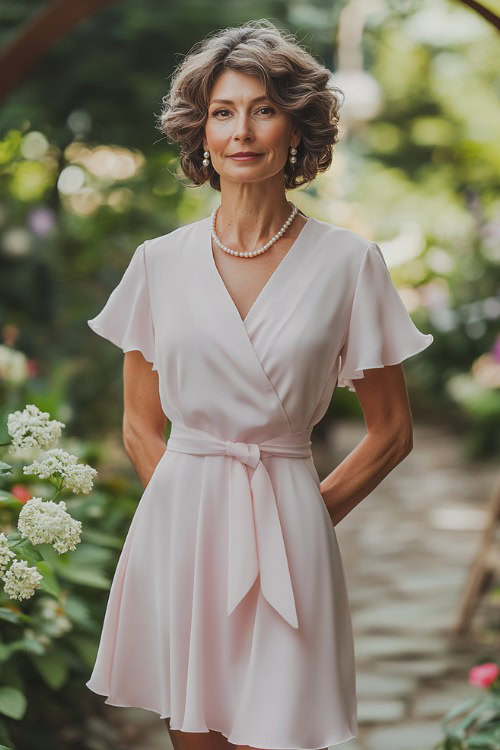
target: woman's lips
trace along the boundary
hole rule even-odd
[[[230,156],[233,160],[238,161],[248,161],[253,160],[263,155],[261,154],[252,154],[254,155],[236,156]]]

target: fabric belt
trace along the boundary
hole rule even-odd
[[[268,472],[261,458],[267,456],[294,458],[306,458],[312,455],[310,439],[312,428],[299,432],[276,437],[261,443],[234,442],[221,439],[212,434],[177,423],[172,423],[170,436],[167,442],[167,450],[206,456],[224,455],[232,459],[229,464],[228,531],[228,584],[227,615],[231,613],[250,589],[259,573],[262,594],[275,610],[294,628],[298,628],[297,613],[284,541],[273,486]],[[250,479],[244,463],[255,470]]]

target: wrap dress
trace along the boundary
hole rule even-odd
[[[158,374],[160,402],[171,427],[167,447],[142,495],[130,525],[112,581],[94,669],[86,685],[112,705],[144,708],[170,718],[170,728],[193,732],[219,731],[233,743],[272,750],[317,750],[347,741],[358,734],[353,634],[344,570],[335,529],[322,497],[311,451],[311,431],[326,413],[336,384],[355,392],[353,382],[364,377],[363,370],[397,363],[429,346],[434,337],[418,331],[395,288],[379,246],[348,229],[310,217],[243,321],[214,263],[209,216],[139,244],[101,312],[87,323],[94,331],[125,351],[139,350]]]

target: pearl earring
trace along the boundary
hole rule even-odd
[[[209,161],[210,154],[208,151],[204,151],[203,155],[205,157],[202,162],[205,167],[209,165],[210,163],[210,159]]]
[[[294,147],[290,147],[290,153],[289,160],[291,164],[295,164],[297,160],[296,156],[297,152],[297,149]]]

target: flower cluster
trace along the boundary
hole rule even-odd
[[[22,383],[29,377],[29,366],[27,358],[23,353],[3,344],[0,344],[0,379],[12,384],[17,385]]]
[[[72,629],[72,624],[66,615],[63,608],[59,602],[47,597],[42,597],[39,601],[39,608],[41,616],[44,621],[44,630],[50,637],[55,638],[60,637],[66,632]]]
[[[16,485],[17,490],[12,492],[12,497],[17,497],[23,505],[17,520],[17,528],[21,536],[33,545],[50,544],[60,554],[75,549],[81,540],[82,523],[67,512],[65,501],[54,502],[55,497],[63,488],[76,493],[88,494],[93,489],[93,480],[98,471],[87,465],[80,464],[76,456],[56,447],[64,424],[57,420],[51,420],[48,412],[43,412],[33,404],[29,404],[21,411],[15,411],[7,416],[8,432],[12,439],[10,446],[11,452],[23,452],[38,448],[47,450],[39,460],[35,460],[28,466],[23,466],[23,473],[37,476],[41,479],[47,479],[56,486],[57,490],[52,500],[44,500],[40,497],[31,497],[24,486]],[[18,559],[15,552],[16,543],[10,550],[8,537],[3,531],[0,535],[0,578],[3,582],[5,593],[12,599],[29,599],[40,586],[43,578],[36,565],[30,567],[25,559]],[[56,637],[70,628],[71,624],[62,611],[57,610],[57,619],[53,631],[41,635],[44,639],[51,635]],[[49,619],[54,619],[54,610],[47,610]],[[4,469],[12,467],[4,463]]]
[[[15,560],[3,575],[4,587],[5,592],[13,599],[26,599],[33,596],[35,589],[40,587],[40,583],[43,577],[39,572],[36,567],[29,567],[27,562],[23,559],[19,560]]]
[[[11,558],[16,556],[14,552],[8,548],[7,544],[8,540],[6,535],[2,532],[0,535],[0,578],[2,578],[4,573]]]
[[[30,465],[23,467],[23,473],[36,475],[43,479],[48,478],[61,478],[63,487],[77,493],[87,494],[92,490],[93,484],[93,478],[98,471],[87,465],[78,464],[78,458],[58,448],[53,448],[47,452],[42,460],[36,460]]]
[[[61,429],[65,424],[57,420],[50,420],[49,412],[42,412],[35,404],[27,404],[23,411],[16,411],[8,415],[7,424],[7,430],[12,439],[9,451],[25,450],[39,447],[45,449],[55,447],[61,435]]]
[[[55,550],[60,554],[70,550],[74,550],[79,542],[82,525],[81,521],[74,519],[66,510],[66,505],[64,501],[57,503],[50,501],[44,501],[40,498],[34,496],[24,506],[19,514],[18,529],[23,537],[27,537],[32,544],[52,544]]]

